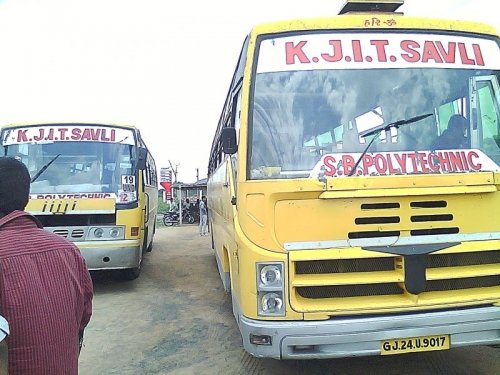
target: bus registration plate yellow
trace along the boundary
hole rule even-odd
[[[407,338],[395,339],[382,341],[380,347],[381,355],[387,355],[417,352],[432,351],[445,350],[450,348],[450,342],[449,335],[439,335],[435,336],[426,336]]]

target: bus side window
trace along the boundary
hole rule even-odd
[[[482,126],[482,129],[480,142],[485,153],[498,163],[500,160],[500,127],[499,118],[500,114],[497,112],[492,91],[490,85],[486,85],[478,89],[478,94],[480,110],[480,122]]]

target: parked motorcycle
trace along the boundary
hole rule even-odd
[[[164,225],[167,226],[171,226],[179,224],[179,215],[178,211],[169,211],[165,213],[164,212],[163,221]],[[187,210],[183,210],[183,215],[182,219],[183,223],[187,223],[192,224],[195,222],[195,219],[191,213]]]

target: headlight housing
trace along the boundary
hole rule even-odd
[[[104,233],[104,230],[101,228],[95,228],[93,231],[93,233],[94,237],[99,238],[99,239],[103,237]]]
[[[280,262],[274,262],[270,263],[257,263],[256,267],[257,298],[258,316],[284,316],[286,311],[285,307],[284,292],[284,263]]]
[[[260,276],[261,286],[271,286],[275,285],[280,286],[282,283],[282,266],[274,264],[264,265],[260,270]]]
[[[101,241],[112,240],[123,240],[125,237],[124,227],[120,226],[100,226],[98,227],[90,227],[87,236],[86,240],[97,240]]]

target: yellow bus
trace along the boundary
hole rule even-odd
[[[45,124],[20,124],[4,126],[1,133],[1,139],[4,155],[17,157],[25,163],[31,174],[30,200],[26,209],[40,220],[46,230],[56,233],[75,243],[81,251],[90,270],[121,269],[125,279],[134,279],[139,276],[144,253],[152,250],[158,202],[158,185],[155,161],[136,127],[101,124],[75,123],[49,123]]]
[[[255,356],[282,359],[325,358],[394,354],[447,349],[462,346],[500,344],[500,73],[499,37],[494,27],[474,22],[408,17],[395,11],[403,1],[356,2],[347,2],[338,15],[314,19],[300,19],[255,25],[244,42],[212,144],[208,170],[208,202],[212,241],[218,268],[225,290],[231,293],[233,309],[246,351]]]

